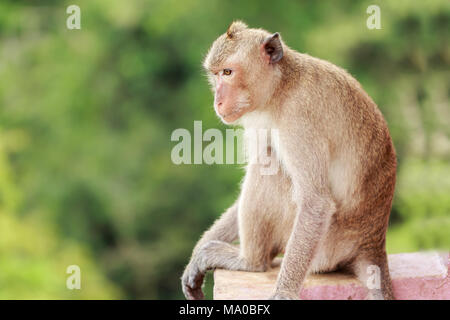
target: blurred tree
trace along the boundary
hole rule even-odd
[[[16,148],[23,144],[23,136],[20,131],[12,132],[2,132],[2,140],[0,144],[0,268],[0,276],[0,299],[109,299],[121,297],[120,291],[106,279],[92,259],[91,253],[82,246],[55,233],[53,223],[40,219],[38,213],[21,218],[17,213],[22,197],[14,182],[8,162],[8,152],[10,148]],[[66,273],[67,267],[74,264],[80,267],[81,290],[69,290],[66,286],[67,278],[71,275]]]

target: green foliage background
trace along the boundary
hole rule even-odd
[[[243,172],[235,165],[174,165],[169,156],[174,143],[170,141],[172,130],[185,127],[192,132],[194,120],[203,120],[203,129],[215,127],[225,129],[212,110],[212,97],[201,68],[202,59],[212,41],[225,30],[232,20],[242,19],[252,26],[280,32],[284,40],[294,49],[328,60],[345,68],[356,77],[381,108],[388,121],[399,157],[398,183],[387,242],[389,253],[428,249],[450,249],[450,93],[449,64],[450,3],[446,0],[420,1],[331,1],[229,1],[217,0],[155,1],[151,0],[17,1],[0,2],[0,298],[101,299],[119,298],[156,299],[182,298],[179,279],[195,242],[203,232],[236,197]],[[73,264],[79,265],[82,273],[82,290],[66,290],[66,267]],[[366,8],[372,4],[380,5],[382,30],[368,30]],[[72,3],[81,7],[81,30],[68,30],[66,9]],[[211,298],[211,280],[209,276],[206,290]]]

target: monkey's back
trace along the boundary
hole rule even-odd
[[[296,97],[296,102],[286,104],[292,109],[287,113],[296,113],[306,120],[298,125],[308,138],[299,143],[314,143],[313,136],[319,134],[324,136],[323,142],[328,145],[326,157],[328,165],[330,190],[337,204],[337,210],[332,219],[332,226],[325,241],[333,247],[339,243],[347,243],[344,247],[354,249],[346,240],[353,241],[355,246],[377,246],[384,242],[394,191],[396,175],[396,155],[386,122],[381,112],[356,79],[342,69],[329,62],[292,51],[290,51],[286,60],[291,65],[283,67],[289,69],[289,86],[300,93]],[[335,249],[327,250],[327,255],[334,253],[338,262],[342,257]],[[319,266],[321,258],[317,257]]]
[[[386,122],[380,110],[356,79],[343,69],[329,62],[305,54],[301,54],[291,50],[289,54],[293,56],[288,61],[291,65],[291,82],[295,84],[294,88],[300,92],[294,105],[295,110],[305,122],[300,125],[318,134],[324,135],[328,146],[328,156],[330,170],[338,171],[347,166],[352,171],[345,174],[358,176],[360,184],[367,187],[360,190],[360,194],[370,193],[378,187],[373,182],[381,183],[379,176],[391,176],[396,168],[396,155]],[[345,177],[335,172],[330,172],[342,183]]]

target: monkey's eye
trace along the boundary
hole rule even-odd
[[[232,74],[232,70],[230,69],[224,69],[223,72],[224,75],[228,76]]]

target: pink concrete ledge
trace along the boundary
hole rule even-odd
[[[416,253],[389,254],[389,265],[395,297],[400,300],[450,300],[450,257],[448,253],[428,252],[420,252]],[[214,300],[259,300],[266,299],[272,294],[279,270],[280,259],[278,259],[271,270],[261,273],[222,270],[218,269],[214,273]],[[331,273],[327,274],[313,274],[308,277],[300,294],[300,299],[311,300],[354,300],[365,299],[367,295],[367,289],[352,275],[340,273]]]

